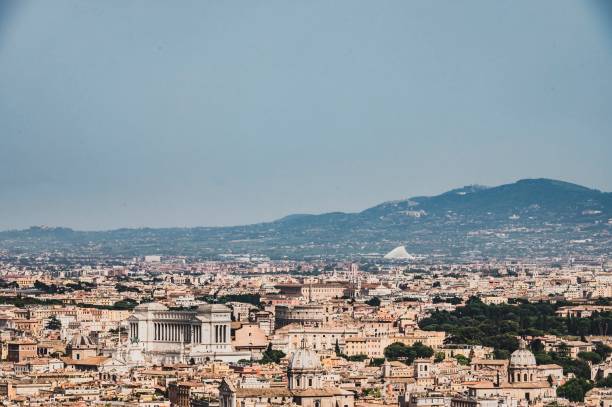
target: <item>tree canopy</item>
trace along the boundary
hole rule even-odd
[[[462,306],[453,311],[436,311],[419,323],[420,327],[425,330],[445,331],[449,333],[449,342],[454,343],[460,343],[490,346],[498,350],[502,350],[507,354],[517,349],[518,345],[517,336],[532,335],[536,336],[550,334],[561,336],[573,335],[577,336],[586,335],[609,335],[608,327],[612,328],[612,314],[608,312],[602,313],[595,312],[590,318],[568,318],[557,316],[556,312],[563,303],[552,304],[547,302],[507,304],[485,304],[478,298],[472,297]]]
[[[399,360],[411,365],[413,361],[418,358],[428,358],[433,356],[434,352],[432,348],[424,345],[419,342],[417,342],[411,346],[407,346],[400,342],[395,342],[385,348],[384,353],[385,357],[390,360]]]

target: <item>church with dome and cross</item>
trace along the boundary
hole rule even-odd
[[[293,404],[306,407],[354,407],[354,393],[335,387],[326,387],[322,385],[321,378],[325,373],[319,357],[315,351],[309,348],[303,338],[301,347],[291,355],[287,369],[287,387],[241,388],[224,379],[219,388],[220,402],[220,407],[253,407],[263,405],[272,405],[285,406]]]
[[[479,382],[468,386],[468,396],[482,398],[504,395],[520,400],[526,400],[529,404],[534,403],[554,400],[556,396],[556,389],[564,379],[562,367],[556,364],[542,365],[537,365],[536,359],[533,353],[528,349],[524,340],[519,339],[519,348],[511,354],[505,376],[498,370],[496,382]],[[507,377],[507,380],[501,380],[501,377]]]

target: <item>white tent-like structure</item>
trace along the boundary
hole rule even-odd
[[[405,246],[398,246],[392,250],[384,256],[385,259],[394,260],[413,260],[417,258],[413,255],[407,252]]]

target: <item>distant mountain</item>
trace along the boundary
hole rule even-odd
[[[419,197],[383,203],[358,213],[335,212],[316,215],[301,214],[288,216],[273,222],[233,227],[212,227],[145,229],[124,229],[96,232],[85,232],[62,228],[33,227],[26,230],[0,232],[0,247],[15,252],[58,252],[89,256],[106,255],[130,256],[147,254],[209,256],[232,253],[264,254],[274,258],[314,256],[357,256],[377,253],[381,255],[398,246],[405,246],[409,252],[422,256],[436,256],[469,259],[487,257],[511,258],[515,257],[604,256],[612,252],[612,194],[561,181],[546,179],[525,179],[514,183],[495,187],[471,186],[455,189],[433,197]]]

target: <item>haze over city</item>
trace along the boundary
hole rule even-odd
[[[468,184],[500,185],[524,178],[555,178],[606,191],[612,191],[612,114],[612,53],[610,10],[605,1],[471,2],[348,2],[199,2],[106,1],[5,1],[0,2],[0,231],[45,224],[91,230],[131,227],[234,225],[273,220],[289,214],[361,210],[385,201],[439,193]]]
[[[612,48],[612,0],[373,0],[231,0],[0,0],[0,407],[612,407]]]

